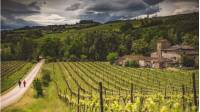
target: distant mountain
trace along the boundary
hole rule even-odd
[[[101,23],[91,20],[82,20],[77,24],[101,24]]]
[[[17,19],[17,22],[16,20],[14,21],[3,18],[1,18],[1,30],[8,30],[21,28],[27,26],[37,26],[41,25],[31,21],[26,21],[22,19]]]

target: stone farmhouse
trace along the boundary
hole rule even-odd
[[[121,57],[116,60],[116,64],[118,65],[125,66],[128,61],[137,61],[140,67],[147,67],[158,68],[162,68],[170,66],[176,66],[180,65],[182,56],[185,55],[191,58],[195,58],[195,56],[198,56],[198,52],[192,47],[187,45],[175,45],[171,46],[171,44],[166,39],[162,39],[157,42],[157,51],[151,53],[150,56],[150,57],[138,55],[126,55]]]

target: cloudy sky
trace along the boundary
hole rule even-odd
[[[198,0],[1,0],[1,5],[2,10],[1,19],[1,25],[2,29],[5,28],[14,28],[26,26],[41,25],[67,24],[73,24],[81,20],[86,19],[92,20],[100,22],[105,22],[113,20],[126,19],[132,19],[138,17],[144,17],[148,13],[152,15],[163,16],[179,14],[185,13],[196,12],[199,10],[199,6]]]

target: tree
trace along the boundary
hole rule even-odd
[[[36,45],[32,39],[29,39],[25,38],[20,41],[21,47],[21,59],[26,59],[24,60],[35,58],[32,56],[33,52],[35,52],[35,50],[34,50]]]
[[[188,67],[194,67],[195,65],[195,60],[192,58],[185,55],[183,56],[182,57],[181,61],[183,66]]]
[[[137,54],[143,54],[147,53],[148,49],[148,43],[143,39],[140,39],[133,41],[132,47],[132,51]]]
[[[42,46],[41,49],[42,54],[45,56],[56,57],[60,57],[64,55],[63,44],[59,38],[52,38],[45,40],[45,41]]]
[[[107,55],[107,59],[112,65],[117,58],[118,56],[118,53],[116,52],[112,52]]]
[[[87,56],[83,54],[80,56],[80,57],[82,61],[86,60],[87,58]]]
[[[13,59],[19,59],[22,53],[20,42],[15,43],[17,44],[10,44],[11,52]]]
[[[129,22],[125,22],[120,28],[120,31],[123,32],[127,32],[133,29],[133,27],[132,23],[128,21]]]
[[[76,55],[72,54],[69,56],[69,59],[72,61],[77,61],[78,59]]]
[[[65,51],[64,54],[64,55],[65,58],[69,58],[70,56],[70,55],[69,51]]]
[[[43,85],[47,87],[48,86],[50,81],[51,81],[51,75],[50,77],[51,72],[47,69],[43,69],[42,72],[42,79]]]
[[[197,49],[199,48],[199,40],[198,36],[191,34],[187,33],[182,37],[183,43],[183,44],[187,45],[191,45]]]
[[[139,66],[138,62],[134,61],[127,61],[127,64],[126,62],[125,66],[130,67],[139,67]]]
[[[11,57],[12,56],[10,47],[6,46],[7,47],[2,48],[1,53],[2,60],[9,60]]]
[[[195,58],[195,68],[199,68],[199,57],[197,55]]]
[[[33,86],[36,91],[37,98],[38,97],[43,96],[43,90],[41,80],[37,79],[36,78],[33,82]]]
[[[127,53],[128,50],[127,49],[124,45],[120,44],[122,45],[119,45],[118,51],[119,55],[123,55]]]
[[[42,31],[40,30],[29,30],[31,31],[28,30],[25,34],[26,37],[33,38],[39,38],[43,36]]]

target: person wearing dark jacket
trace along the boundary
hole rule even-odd
[[[19,87],[21,87],[21,80],[19,80],[18,83]]]
[[[26,86],[26,81],[24,79],[23,84],[25,88]]]

